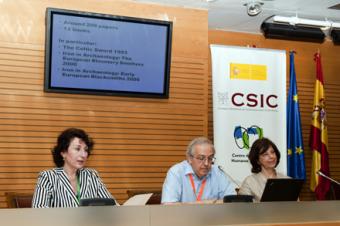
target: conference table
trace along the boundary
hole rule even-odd
[[[34,209],[30,208],[24,209],[0,209],[0,225],[5,226],[119,226],[192,226],[215,225],[287,225],[291,226],[300,225],[321,225],[340,225],[340,201],[314,201],[304,202],[278,202],[256,203],[236,203],[214,204],[188,205],[175,205],[117,206],[84,207],[74,208],[56,208]]]

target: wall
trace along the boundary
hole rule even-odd
[[[206,11],[135,3],[131,1],[113,0],[102,1],[96,0],[69,1],[47,0],[2,0],[0,4],[0,18],[2,24],[0,28],[0,207],[6,207],[4,192],[12,191],[33,193],[36,180],[39,171],[53,167],[50,151],[54,144],[59,133],[67,127],[81,127],[93,136],[96,143],[93,156],[89,159],[88,165],[97,169],[112,194],[121,202],[127,199],[127,189],[161,189],[166,172],[171,165],[185,158],[185,149],[187,144],[193,137],[207,135],[208,127],[207,105],[208,101],[207,77],[208,59],[208,28]],[[47,93],[43,92],[44,67],[45,17],[45,7],[51,7],[110,14],[174,21],[169,99],[155,99]]]
[[[340,109],[339,105],[340,85],[340,46],[336,46],[330,41],[325,41],[323,44],[306,42],[265,39],[263,35],[249,34],[211,30],[209,32],[209,44],[216,44],[242,46],[255,46],[258,48],[263,48],[287,50],[287,91],[288,93],[289,75],[289,51],[292,50],[296,51],[295,62],[301,116],[304,142],[307,179],[302,192],[301,200],[314,200],[314,194],[309,190],[309,186],[311,166],[311,152],[308,146],[308,142],[311,119],[311,114],[313,106],[315,75],[316,67],[313,58],[314,54],[319,50],[321,54],[325,85],[326,101],[326,108],[328,123],[329,147],[329,152],[331,176],[335,179],[340,180],[340,141],[338,138],[340,135],[340,130],[337,128],[340,121]],[[211,88],[211,66],[209,67],[209,138],[213,137],[212,105]],[[211,65],[211,59],[208,63]]]
[[[256,35],[217,31],[208,31],[208,16],[206,11],[135,3],[131,1],[115,0],[101,1],[97,0],[69,1],[47,0],[2,0],[0,4],[0,16],[2,24],[0,28],[0,207],[7,207],[4,194],[8,191],[33,192],[38,172],[53,167],[50,150],[55,143],[57,135],[67,127],[82,127],[93,136],[96,142],[94,154],[89,161],[89,166],[97,169],[113,195],[122,203],[127,197],[127,189],[160,189],[166,172],[172,164],[185,158],[184,151],[188,142],[194,137],[208,134],[212,137],[211,79],[208,43],[231,45],[255,45],[260,48],[296,50],[296,66],[305,148],[308,179],[309,179],[311,156],[307,146],[315,75],[315,66],[312,55],[319,49],[321,51],[326,85],[326,96],[329,127],[329,145],[331,172],[335,179],[340,179],[340,144],[337,138],[340,132],[336,126],[340,121],[338,101],[340,83],[338,78],[340,67],[339,46],[334,46],[330,41],[322,44],[276,40],[266,40],[260,35]],[[174,21],[170,87],[170,98],[165,100],[85,95],[43,93],[44,63],[45,7],[51,7],[164,20]],[[314,199],[305,185],[302,200]]]

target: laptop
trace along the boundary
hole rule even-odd
[[[303,179],[283,178],[278,178],[274,179],[268,179],[266,183],[265,188],[260,201],[262,202],[275,201],[297,201],[299,196],[299,194],[303,185],[304,181]]]
[[[79,206],[112,206],[116,205],[116,203],[114,199],[106,198],[89,198],[87,199],[81,199],[79,202]]]

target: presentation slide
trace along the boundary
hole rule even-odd
[[[101,18],[95,17],[53,13],[52,16],[51,33],[50,66],[50,88],[57,88],[86,89],[90,90],[109,91],[137,92],[161,94],[164,92],[167,66],[167,61],[168,27],[163,25],[130,21],[116,20],[110,18]]]

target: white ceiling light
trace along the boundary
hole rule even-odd
[[[287,23],[291,25],[305,25],[310,26],[319,27],[327,29],[334,28],[340,28],[340,23],[327,20],[322,20],[324,21],[319,20],[303,19],[296,16],[292,17],[276,16],[274,16],[273,19],[274,22],[283,23]]]
[[[263,2],[252,0],[254,1],[251,1],[243,5],[247,7],[247,14],[250,16],[255,16],[262,12],[262,5],[264,4]]]

